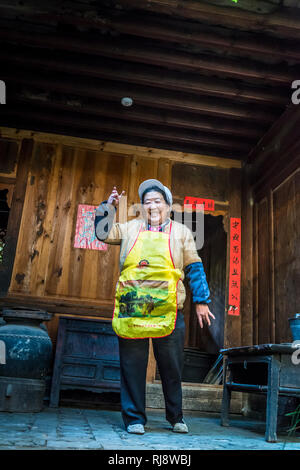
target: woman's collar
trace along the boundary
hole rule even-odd
[[[163,232],[164,230],[165,232],[165,229],[170,222],[170,218],[167,218],[165,222],[163,222],[160,226]],[[144,219],[144,227],[148,229],[149,226],[151,226],[146,219],[145,221]]]

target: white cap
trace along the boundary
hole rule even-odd
[[[140,199],[142,202],[142,197],[146,190],[154,186],[155,186],[162,190],[165,194],[168,205],[172,206],[172,201],[173,203],[171,191],[159,181],[155,179],[148,179],[141,183],[139,187],[138,192]]]

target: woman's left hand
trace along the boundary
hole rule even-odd
[[[210,318],[211,316],[214,320],[215,318],[215,317],[209,309],[208,305],[200,304],[196,304],[196,312],[198,319],[200,327],[203,328],[205,321],[210,327],[211,323]]]

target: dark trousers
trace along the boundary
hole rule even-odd
[[[147,419],[145,410],[146,400],[146,374],[148,361],[149,347],[149,339],[126,339],[118,337],[119,342],[121,385],[121,403],[123,420],[126,427],[130,424],[146,424]],[[165,402],[166,412],[166,418],[172,425],[178,422],[182,422],[182,389],[181,385],[183,362],[183,357],[185,330],[184,318],[182,312],[178,312],[175,329],[170,335],[162,338],[153,338],[152,341],[154,354],[158,367],[161,379]]]

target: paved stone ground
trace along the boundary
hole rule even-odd
[[[189,434],[178,435],[172,432],[169,425],[165,420],[164,410],[148,410],[148,422],[146,426],[146,432],[143,436],[129,434],[125,431],[119,411],[115,411],[61,407],[56,409],[45,407],[41,413],[14,413],[0,412],[0,450],[7,449],[65,450],[102,450],[205,450],[300,450],[300,437],[289,438],[286,433],[279,435],[277,443],[269,443],[264,440],[265,423],[246,419],[239,416],[232,416],[229,427],[221,427],[219,415],[211,415],[198,412],[185,413],[185,418],[190,430]]]

